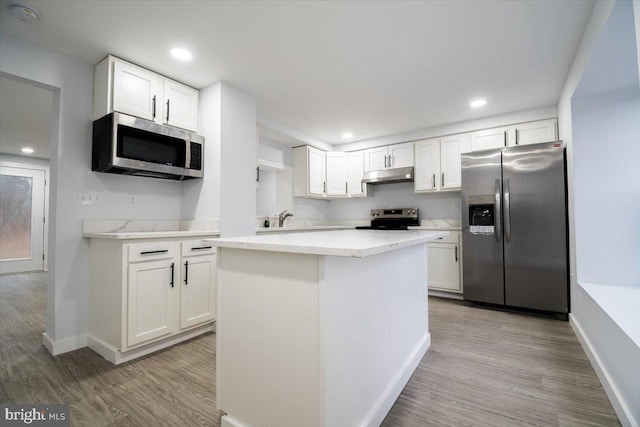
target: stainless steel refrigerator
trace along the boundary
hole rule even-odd
[[[562,142],[556,142],[474,152],[462,155],[462,223],[464,256],[463,261],[463,293],[465,301],[545,311],[567,315],[569,308],[568,283],[568,261],[566,197],[566,168],[565,151]]]

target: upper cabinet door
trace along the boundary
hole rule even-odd
[[[348,152],[349,174],[348,192],[350,197],[366,196],[366,184],[361,183],[364,175],[364,151]]]
[[[557,123],[556,119],[551,119],[547,120],[544,120],[520,124],[512,127],[513,131],[510,135],[509,142],[509,146],[524,145],[557,141],[558,138],[557,133]]]
[[[413,143],[404,143],[400,144],[392,145],[388,147],[389,161],[388,167],[396,168],[405,167],[410,167],[414,166],[414,152]]]
[[[324,197],[326,193],[326,161],[325,152],[308,146],[308,184],[309,186],[308,191],[309,195]]]
[[[327,182],[326,187],[326,196],[342,196],[346,197],[348,193],[348,182],[349,178],[348,157],[346,152],[328,152],[326,155]]]
[[[373,170],[380,170],[385,169],[388,165],[388,156],[387,158],[388,151],[386,146],[378,147],[365,150],[364,155],[364,164],[365,172]]]
[[[461,188],[461,153],[462,147],[466,146],[470,140],[470,134],[460,134],[441,138],[441,180],[440,184],[442,190],[457,190]]]
[[[113,110],[145,119],[161,122],[160,113],[163,108],[159,105],[162,101],[162,78],[158,75],[152,72],[132,64],[121,61],[115,61],[114,70]]]
[[[198,108],[198,101],[199,91],[190,87],[172,80],[164,79],[164,86],[163,113],[163,123],[189,130],[197,132]]]
[[[419,141],[415,143],[415,155],[414,190],[417,192],[428,192],[437,191],[439,187],[440,169],[440,139],[432,139],[430,140]]]
[[[508,127],[503,127],[499,128],[489,129],[471,133],[471,150],[476,151],[499,148],[502,148],[506,146],[507,131]]]

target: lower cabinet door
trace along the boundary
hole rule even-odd
[[[130,347],[169,335],[176,331],[177,294],[179,290],[179,269],[177,263],[172,259],[138,263],[130,263],[128,275],[127,324],[127,345]]]
[[[457,244],[428,244],[428,284],[430,289],[443,290],[453,292],[458,292],[461,290],[460,283],[460,266],[459,262],[460,258],[459,247]]]
[[[215,320],[215,312],[216,304],[215,300],[216,292],[216,255],[206,255],[183,258],[182,265],[183,273],[181,287],[181,297],[180,328],[183,329],[210,321]]]

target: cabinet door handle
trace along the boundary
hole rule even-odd
[[[388,160],[389,168],[393,167],[392,166],[392,156],[390,155],[388,155],[389,161]]]
[[[503,146],[506,146],[507,135],[507,131],[506,129],[503,133],[504,137],[503,142]]]
[[[323,193],[326,193],[326,181],[323,181]]]
[[[444,172],[442,172],[441,177],[441,187],[444,187]]]
[[[384,158],[384,167],[387,168],[387,157],[389,156],[385,155]]]
[[[519,136],[518,129],[515,129],[515,144],[518,145],[519,143]]]
[[[432,188],[435,188],[435,172],[432,176]]]
[[[456,244],[455,249],[455,262],[458,262],[458,247]]]
[[[166,249],[164,250],[160,250],[148,251],[144,251],[140,252],[140,255],[159,254],[160,253],[166,253],[169,251]]]
[[[348,194],[348,182],[345,182],[345,194]]]
[[[188,285],[188,261],[185,261],[185,277],[184,281],[185,285]]]
[[[170,112],[170,100],[168,99],[166,103],[167,111],[166,116],[166,120],[167,124],[169,122]]]
[[[154,120],[156,116],[156,95],[154,95],[152,99],[152,116]]]
[[[260,169],[258,165],[256,168],[257,175],[256,178],[256,182],[258,182],[259,184],[260,178]]]
[[[199,250],[212,249],[212,246],[202,246],[200,247],[192,247],[191,250],[194,251]]]
[[[174,275],[175,263],[171,263],[170,267],[171,269],[171,278],[170,285],[172,289],[174,286]]]

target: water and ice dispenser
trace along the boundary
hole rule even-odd
[[[493,235],[495,231],[495,221],[496,217],[495,200],[494,196],[489,195],[468,196],[469,216],[469,229],[472,234],[476,234]]]

